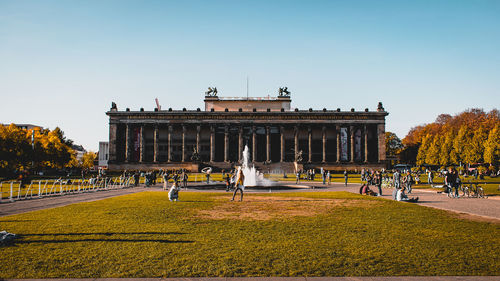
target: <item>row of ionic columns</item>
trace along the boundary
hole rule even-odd
[[[130,124],[126,124],[125,133],[125,161],[129,163],[132,159],[132,137]],[[144,126],[140,126],[139,133],[139,162],[144,162],[145,158]],[[158,163],[159,145],[159,130],[157,124],[154,128],[153,161]],[[210,162],[215,162],[215,127],[210,125]],[[224,161],[229,163],[229,127],[226,126],[224,132]],[[350,157],[349,161],[353,163],[355,154],[355,133],[354,126],[350,126]],[[270,127],[266,125],[266,161],[271,162],[271,150]],[[280,162],[284,162],[285,152],[285,146],[284,127],[280,126]],[[362,139],[364,143],[364,162],[368,162],[368,141],[367,126],[364,124]],[[167,156],[167,162],[172,161],[171,147],[173,126],[168,126],[167,145],[168,145]],[[341,150],[340,128],[337,124],[336,129],[337,148],[336,146],[336,162],[341,162],[340,158]],[[181,162],[187,161],[186,156],[186,126],[182,125],[182,153]],[[326,126],[322,126],[322,162],[326,162],[326,144],[327,140],[326,131]],[[257,159],[257,139],[255,125],[252,129],[252,159]],[[238,160],[241,161],[243,152],[243,131],[241,127],[238,134]],[[312,163],[312,131],[310,127],[308,130],[308,161]],[[298,139],[299,127],[294,125],[294,149],[297,153],[299,149],[299,143]],[[200,150],[200,136],[201,126],[196,126],[196,148],[199,153]]]

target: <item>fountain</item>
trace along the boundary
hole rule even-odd
[[[249,164],[249,155],[250,155],[248,146],[246,144],[243,153],[243,160],[241,169],[243,170],[243,173],[245,177],[244,182],[244,186],[246,187],[259,186],[272,186],[273,182],[269,180],[264,178],[263,174],[256,170],[254,166],[250,167]]]

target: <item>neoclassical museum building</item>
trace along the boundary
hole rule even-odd
[[[321,168],[335,170],[385,167],[385,118],[388,114],[380,102],[373,112],[367,108],[361,111],[334,109],[292,109],[289,92],[281,93],[276,97],[250,98],[238,98],[220,97],[215,93],[206,92],[204,109],[199,108],[192,110],[184,108],[180,110],[155,108],[151,111],[146,111],[142,108],[138,111],[133,111],[128,108],[120,112],[114,102],[111,109],[106,113],[109,117],[109,153],[108,170],[126,170],[171,169],[183,168],[195,171],[207,166],[217,169],[227,169],[241,161],[245,146],[248,147],[250,159],[255,166],[262,170],[274,170],[292,172],[297,163],[302,169]]]

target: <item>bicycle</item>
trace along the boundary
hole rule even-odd
[[[485,195],[484,189],[476,183],[469,183],[469,186],[464,188],[464,195],[467,194],[467,197],[482,198],[487,198]]]

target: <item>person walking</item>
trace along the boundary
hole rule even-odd
[[[344,172],[344,174],[345,186],[347,186],[348,180],[348,173],[346,169]]]
[[[428,170],[428,184],[432,186],[433,184],[433,180],[434,176],[431,170]]]
[[[296,184],[300,183],[300,171],[297,171],[296,174]]]
[[[231,201],[234,201],[234,198],[239,190],[241,194],[240,199],[241,202],[243,199],[243,194],[245,186],[244,185],[244,178],[245,178],[242,170],[241,167],[239,167],[237,173],[237,175],[235,185],[235,189]]]
[[[326,183],[326,171],[323,171],[322,176],[323,185],[327,184]]]
[[[329,185],[331,184],[331,174],[329,170],[327,173],[328,186]]]
[[[182,176],[183,183],[183,187],[186,189],[187,189],[188,177],[187,173],[184,170]]]
[[[453,171],[451,167],[448,170],[448,171],[445,176],[444,183],[445,183],[444,190],[445,188],[444,192],[448,194],[448,196],[451,196],[453,184],[454,184],[454,180]]]

